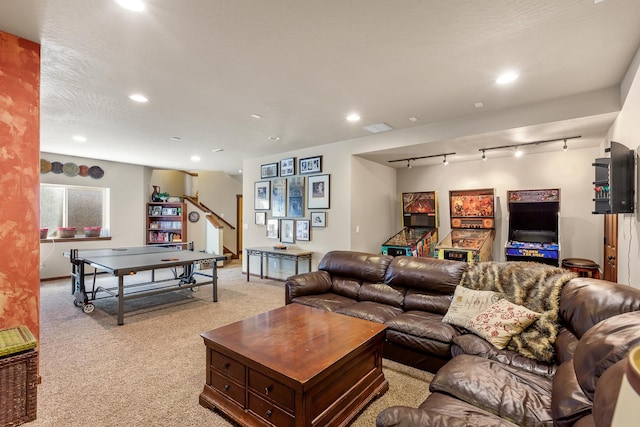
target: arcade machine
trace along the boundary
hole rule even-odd
[[[396,256],[406,256],[429,257],[433,256],[434,247],[438,239],[437,232],[437,202],[435,192],[414,192],[410,193],[402,193],[403,225],[403,229],[386,241],[382,246],[382,254]]]
[[[509,228],[508,239],[505,246],[505,256],[507,261],[532,261],[550,265],[559,266],[560,260],[559,227],[560,189],[555,189],[508,191]]]
[[[494,189],[489,189],[450,191],[450,208],[451,232],[435,247],[434,258],[462,261],[472,263],[492,260],[492,248],[494,237]]]

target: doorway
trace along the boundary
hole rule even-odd
[[[604,236],[603,279],[608,281],[617,282],[617,254],[618,232],[618,214],[606,214],[604,220]]]

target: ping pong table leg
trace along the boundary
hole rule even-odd
[[[124,278],[121,274],[118,278],[118,313],[117,315],[118,325],[124,325]]]
[[[213,297],[213,302],[217,302],[218,300],[217,278],[217,268],[216,263],[217,265],[217,260],[215,260],[212,264],[212,277]]]

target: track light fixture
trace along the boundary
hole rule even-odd
[[[482,150],[482,160],[485,161],[487,160],[486,153],[485,151],[487,150]]]
[[[522,153],[521,147],[533,145],[537,145],[555,142],[560,141],[564,141],[563,151],[567,151],[567,140],[581,138],[581,134],[577,136],[572,136],[564,138],[560,138],[548,140],[544,140],[525,143],[516,144],[500,146],[496,147],[488,147],[479,149],[482,153],[482,160],[486,160],[486,151],[510,149],[515,148],[515,157],[521,157]]]
[[[392,160],[387,161],[390,163],[397,162],[407,162],[407,168],[411,168],[412,167],[411,162],[414,161],[421,159],[440,157],[444,157],[443,164],[446,165],[448,164],[447,158],[445,157],[457,154],[454,152],[449,152],[451,153],[446,153],[438,154],[423,156],[407,158]]]

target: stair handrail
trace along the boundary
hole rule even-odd
[[[205,212],[212,214],[212,216],[216,217],[211,219],[215,221],[215,218],[227,225],[231,229],[235,230],[235,226],[234,226],[229,223],[222,217],[213,211],[208,207],[202,203],[196,198],[192,196],[183,196],[184,199],[187,200]]]

